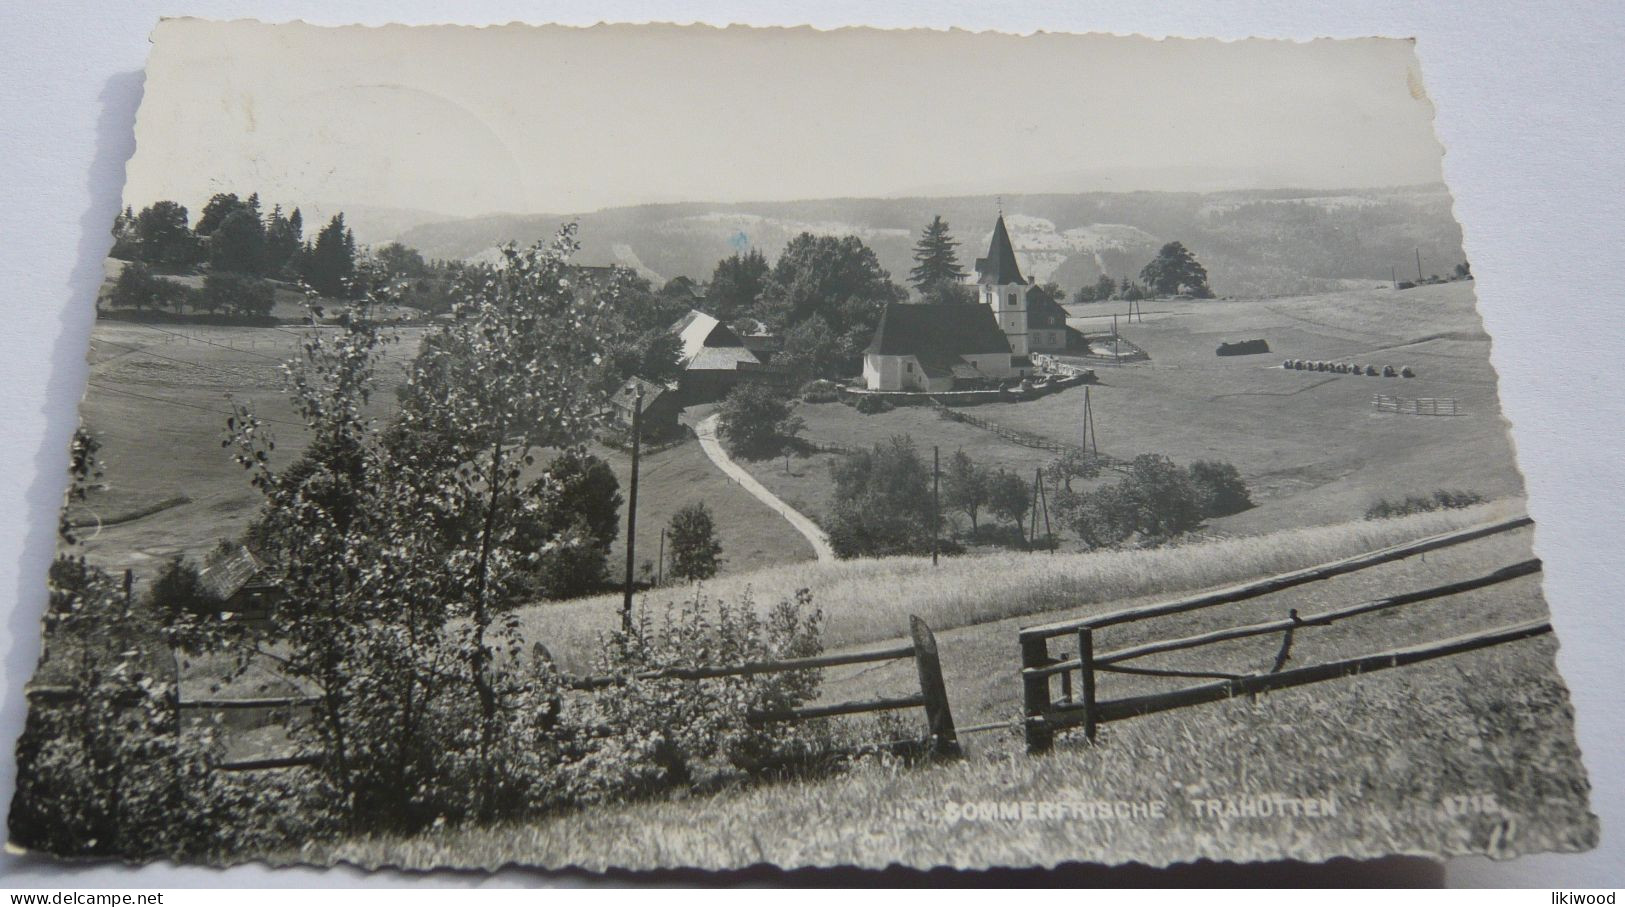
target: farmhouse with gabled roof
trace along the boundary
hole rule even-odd
[[[714,317],[698,310],[691,310],[671,327],[671,331],[678,335],[681,344],[680,361],[683,370],[679,379],[679,390],[684,402],[691,403],[721,399],[741,378],[741,366],[748,370],[761,365],[761,361],[744,343],[738,334]]]

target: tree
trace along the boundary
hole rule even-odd
[[[683,507],[674,514],[669,525],[671,556],[671,574],[681,580],[692,581],[708,579],[715,575],[720,564],[722,547],[716,538],[712,514],[702,501]]]
[[[822,316],[814,315],[793,326],[785,333],[783,350],[774,358],[775,365],[784,367],[789,373],[792,383],[798,386],[814,378],[839,378],[845,356],[841,339]]]
[[[262,279],[242,274],[227,272],[212,272],[205,277],[201,297],[202,305],[210,311],[223,310],[235,315],[252,318],[265,318],[271,315],[275,304],[275,290],[271,283]]]
[[[128,262],[137,260],[139,256],[139,245],[135,230],[137,217],[132,207],[127,205],[115,218],[112,233],[114,240],[108,257]]]
[[[988,483],[987,506],[996,517],[1013,523],[1019,535],[1023,535],[1023,522],[1032,504],[1030,485],[1016,474],[1001,469],[990,477]]]
[[[1079,448],[1069,448],[1061,456],[1044,468],[1045,475],[1053,485],[1059,486],[1066,491],[1072,491],[1072,480],[1077,479],[1086,480],[1098,477],[1101,471],[1098,458]]]
[[[166,297],[160,279],[154,277],[148,267],[140,261],[130,261],[123,266],[109,296],[109,303],[116,308],[132,308],[138,311],[161,305]]]
[[[1227,462],[1213,461],[1196,461],[1189,466],[1190,477],[1198,495],[1200,510],[1204,517],[1221,517],[1247,510],[1254,506],[1246,486],[1235,466]]]
[[[832,548],[840,558],[869,557],[921,553],[931,550],[936,515],[931,492],[931,474],[910,437],[897,435],[888,442],[844,456],[831,464],[835,485],[835,498],[828,526]]]
[[[280,278],[289,275],[297,261],[303,246],[302,225],[302,215],[297,207],[289,215],[284,216],[279,205],[273,209],[265,229],[264,273],[268,276]]]
[[[929,304],[974,304],[978,302],[977,291],[974,286],[955,281],[940,281],[921,288],[922,302]]]
[[[398,242],[390,242],[373,250],[373,254],[389,278],[395,280],[407,280],[424,276],[430,271],[422,255],[417,250]]]
[[[1202,520],[1201,501],[1187,471],[1176,466],[1165,456],[1143,453],[1132,461],[1121,487],[1134,511],[1135,529],[1148,540],[1160,542],[1197,528]]]
[[[1176,240],[1163,245],[1158,254],[1141,272],[1141,280],[1156,293],[1163,295],[1177,295],[1183,290],[1200,297],[1211,296],[1207,283],[1207,272],[1190,251]]]
[[[246,204],[234,193],[215,193],[205,205],[194,230],[199,237],[209,237],[224,224],[231,214],[240,211],[246,212],[257,218],[259,213]],[[257,193],[254,197],[257,205]]]
[[[186,562],[182,556],[177,554],[167,561],[150,587],[146,599],[147,606],[153,614],[167,615],[186,614],[194,616],[202,616],[213,614],[221,603],[203,584],[198,570]]]
[[[856,355],[869,343],[885,303],[905,301],[906,291],[892,283],[889,274],[881,267],[875,253],[854,236],[836,237],[802,233],[790,241],[771,271],[762,294],[761,316],[777,329],[784,330],[815,315],[822,316],[841,339],[843,354]]]
[[[1103,274],[1094,284],[1081,287],[1073,297],[1075,302],[1086,303],[1109,300],[1117,291],[1117,282],[1110,277]]]
[[[350,282],[355,274],[355,245],[353,235],[345,225],[343,213],[338,213],[321,230],[303,258],[303,277],[311,287],[324,296],[335,298],[349,298],[351,289]]]
[[[924,295],[928,289],[937,287],[942,284],[959,284],[966,274],[958,262],[955,250],[959,244],[949,234],[949,224],[938,214],[924,229],[919,240],[914,248],[913,259],[917,264],[910,271],[910,283]]]
[[[715,317],[729,323],[743,316],[756,316],[758,299],[765,288],[770,267],[760,250],[753,248],[748,252],[735,254],[718,262],[711,278],[708,297]]]
[[[263,226],[259,218],[245,206],[228,214],[210,237],[208,248],[211,268],[218,271],[257,275],[265,268],[265,239]]]
[[[950,458],[948,467],[943,477],[942,496],[944,503],[950,508],[964,512],[971,521],[973,538],[979,530],[979,512],[989,501],[990,475],[986,469],[978,465],[961,449]]]
[[[188,226],[188,213],[185,207],[171,201],[159,201],[141,211],[136,218],[134,232],[140,260],[149,264],[180,268],[192,267],[200,260],[201,248]]]
[[[731,454],[753,459],[764,459],[776,456],[804,427],[804,421],[792,413],[792,403],[765,383],[747,381],[736,386],[722,402],[717,430],[725,441]]]

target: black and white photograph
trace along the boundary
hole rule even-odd
[[[675,25],[345,27],[173,18],[154,27],[121,203],[94,298],[84,387],[16,767],[6,832],[12,849],[63,860],[465,869],[1026,868],[1583,853],[1599,840],[1526,498],[1416,43],[1404,38],[1157,40],[1129,35]]]

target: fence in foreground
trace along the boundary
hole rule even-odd
[[[1524,517],[1460,530],[1226,588],[1161,603],[1125,609],[1076,620],[1026,628],[1020,631],[1024,726],[1028,752],[1049,751],[1056,731],[1080,726],[1091,740],[1100,724],[1218,700],[1402,666],[1543,634],[1552,629],[1546,620],[1528,621],[1447,639],[1283,671],[1295,634],[1348,618],[1484,588],[1538,572],[1541,562],[1532,558],[1479,577],[1304,616],[1292,609],[1287,617],[1096,653],[1096,634],[1104,628],[1235,603],[1529,526],[1531,519]],[[1136,667],[1125,662],[1156,654],[1192,649],[1224,641],[1280,633],[1281,647],[1270,672],[1246,675]],[[1210,682],[1165,692],[1103,700],[1098,697],[1097,678],[1102,672],[1162,677],[1204,678]],[[1049,652],[1050,639],[1075,638],[1079,654]],[[1061,699],[1053,699],[1053,679],[1061,678]],[[1077,695],[1073,695],[1072,673],[1078,674]]]

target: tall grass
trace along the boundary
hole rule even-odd
[[[1468,508],[1421,514],[1150,549],[1057,554],[1013,552],[943,559],[935,568],[926,557],[896,557],[828,563],[802,562],[717,578],[705,584],[703,594],[737,600],[748,587],[759,607],[766,607],[807,587],[826,616],[824,642],[830,650],[896,638],[906,633],[908,614],[918,614],[938,631],[1008,618],[1111,603],[1140,596],[1178,593],[1296,569],[1459,528],[1515,516],[1522,511],[1522,500],[1501,500]],[[528,607],[520,615],[526,638],[545,644],[568,670],[584,670],[601,634],[619,625],[620,596],[601,596]],[[658,610],[696,594],[693,588],[671,587],[641,595],[641,605]]]
[[[1371,858],[1395,853],[1512,855],[1542,851],[1578,851],[1595,846],[1598,831],[1571,726],[1572,711],[1552,664],[1551,639],[1525,641],[1443,662],[1106,725],[1099,746],[1064,739],[1052,755],[1036,758],[985,747],[961,762],[917,768],[875,762],[831,778],[764,784],[678,801],[628,803],[485,829],[444,829],[411,838],[384,835],[316,843],[290,859],[406,867],[534,865],[593,869],[666,867],[735,868],[766,862],[789,868],[809,865],[1046,866],[1069,860],[1160,865],[1198,859],[1284,859]],[[1161,817],[965,819],[965,805],[1098,803],[1162,803]],[[1207,818],[1197,812],[1197,801],[1278,796],[1333,800],[1335,814],[1311,818]],[[1491,808],[1452,809],[1448,798],[1492,794]]]

